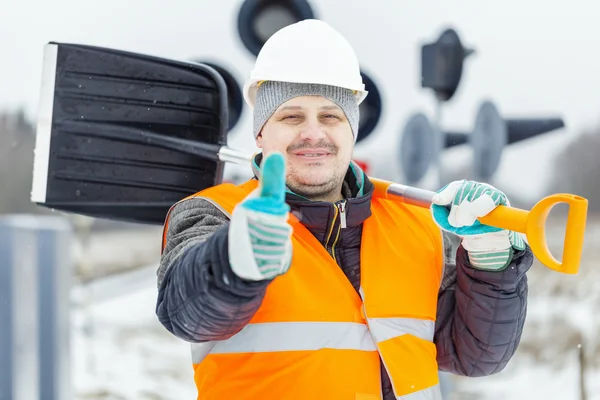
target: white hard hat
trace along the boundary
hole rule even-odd
[[[354,91],[358,105],[362,102],[368,93],[364,86],[357,57],[349,42],[338,32],[323,21],[312,19],[308,19],[285,27],[278,31],[269,38],[262,48],[256,60],[254,68],[244,86],[243,91],[245,101],[250,107],[254,107],[258,87],[262,81],[278,81],[296,83],[322,84],[346,88]]]

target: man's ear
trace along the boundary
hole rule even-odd
[[[263,139],[262,134],[262,130],[255,139],[256,145],[257,147],[262,149],[263,148],[262,144]]]

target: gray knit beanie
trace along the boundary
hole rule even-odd
[[[260,85],[257,92],[254,110],[254,122],[253,126],[254,136],[256,138],[267,121],[277,109],[282,104],[291,99],[297,97],[311,95],[318,95],[328,99],[340,107],[344,112],[349,122],[355,142],[358,134],[359,116],[359,108],[352,90],[330,85],[281,82],[277,81],[266,81]]]

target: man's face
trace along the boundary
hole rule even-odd
[[[304,96],[292,99],[282,104],[266,123],[256,141],[257,146],[262,149],[265,156],[274,151],[281,152],[287,159],[287,185],[296,193],[308,198],[321,197],[340,189],[351,159],[354,143],[351,127],[342,109],[330,100],[320,96]]]

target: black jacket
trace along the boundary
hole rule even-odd
[[[190,342],[225,340],[240,331],[251,319],[260,306],[269,281],[249,282],[234,276],[228,262],[228,217],[212,204],[200,198],[193,198],[180,203],[172,210],[167,231],[167,240],[158,273],[159,292],[156,312],[160,322],[177,337]],[[443,279],[439,292],[435,337],[439,369],[466,376],[485,376],[501,371],[512,357],[519,343],[526,315],[527,285],[526,272],[534,262],[530,249],[515,253],[510,265],[502,271],[494,272],[477,270],[471,267],[466,251],[461,247],[453,250],[450,236],[445,235],[445,266]],[[360,251],[362,222],[370,216],[370,201],[374,187],[358,167],[354,166],[348,170],[344,185],[347,228],[342,229],[334,211],[335,203],[313,202],[291,193],[287,194],[286,201],[299,219],[335,257],[336,261],[354,287],[358,291],[360,283]],[[385,400],[391,395],[391,385],[382,366],[382,384]],[[328,232],[332,229],[341,232],[335,244]]]

